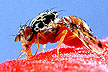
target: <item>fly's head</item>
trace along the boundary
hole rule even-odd
[[[32,39],[33,35],[32,29],[28,26],[26,25],[24,25],[20,27],[18,34],[15,38],[15,42],[19,41],[17,40],[21,41],[22,37],[24,40],[30,41]]]

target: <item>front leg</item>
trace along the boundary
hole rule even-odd
[[[30,58],[32,57],[31,48],[26,48],[26,53],[25,58],[29,59]]]
[[[26,54],[25,58],[31,58],[32,57],[31,48],[24,48],[22,51],[21,49],[22,53],[18,56],[17,61],[25,52]]]
[[[25,52],[26,51],[20,50],[23,51],[17,58],[17,61]]]

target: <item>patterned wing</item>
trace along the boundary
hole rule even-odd
[[[73,30],[74,35],[78,37],[83,43],[85,46],[91,50],[96,52],[100,54],[104,52],[104,50],[100,41],[94,36],[90,33],[86,33],[86,34],[82,32],[80,31],[82,30],[76,29],[78,30],[74,29]]]
[[[103,53],[104,50],[100,41],[98,40],[100,39],[98,39],[94,36],[91,34],[91,30],[88,24],[80,18],[73,16],[67,16],[62,18],[59,20],[59,24],[60,23],[64,25],[72,31],[74,35],[78,37],[86,47],[93,51],[97,52],[98,53]]]

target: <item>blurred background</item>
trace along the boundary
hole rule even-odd
[[[20,24],[24,25],[27,21],[27,20],[31,19],[31,20],[35,18],[38,14],[47,9],[55,8],[53,9],[56,11],[65,10],[61,12],[60,13],[59,17],[68,16],[76,16],[81,18],[87,22],[90,26],[93,32],[95,33],[92,33],[100,39],[106,39],[104,38],[108,37],[108,28],[107,30],[108,25],[107,21],[108,21],[108,2],[107,0],[0,0],[0,63],[4,62],[4,61],[16,59],[19,55],[21,53],[20,50],[23,49],[23,48],[20,43],[20,42],[15,43],[14,40],[15,36],[10,36],[12,35],[16,35],[18,33]],[[56,48],[57,44],[58,43],[49,44],[51,43],[47,44],[45,51],[52,48]],[[37,48],[37,45],[35,44],[32,45],[32,50],[33,54],[34,54]],[[41,44],[39,52],[41,52],[42,48]],[[23,56],[20,58],[24,58],[24,54]]]

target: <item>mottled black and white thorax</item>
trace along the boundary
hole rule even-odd
[[[52,28],[51,25],[54,24],[56,19],[57,19],[58,13],[55,11],[51,11],[53,10],[49,11],[39,14],[33,21],[32,19],[31,26],[34,32],[39,32],[41,30],[42,31],[43,30],[47,30]]]

